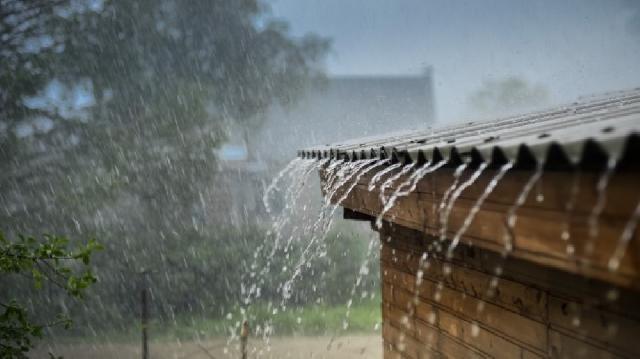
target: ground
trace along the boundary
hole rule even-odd
[[[249,358],[324,358],[341,359],[364,358],[382,358],[382,340],[380,335],[354,335],[334,338],[328,336],[314,337],[279,337],[271,338],[270,346],[258,339],[249,342]],[[205,359],[240,358],[238,344],[234,343],[228,346],[226,353],[224,348],[228,338],[217,338],[199,342],[190,341],[154,342],[150,343],[150,358],[157,359]],[[67,359],[92,358],[96,359],[119,358],[141,358],[140,344],[136,343],[123,344],[119,343],[84,343],[82,344],[65,344],[61,345],[51,344],[44,345],[31,353],[31,358],[48,358],[48,350]]]

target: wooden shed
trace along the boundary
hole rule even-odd
[[[335,204],[343,206],[345,218],[370,221],[381,240],[382,315],[385,358],[423,358],[430,357],[563,358],[640,357],[640,251],[638,221],[640,213],[640,89],[610,94],[550,110],[488,122],[470,123],[436,130],[414,131],[301,150],[298,156],[322,162],[320,172],[324,194]]]

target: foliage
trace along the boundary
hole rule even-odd
[[[486,81],[481,89],[478,90],[469,97],[469,102],[474,110],[486,114],[502,114],[511,113],[515,111],[522,111],[543,105],[548,101],[549,95],[547,89],[541,85],[534,85],[519,77],[510,77],[498,80]]]
[[[156,318],[149,323],[150,340],[154,341],[165,342],[173,340],[202,340],[209,337],[223,337],[236,332],[239,325],[246,316],[252,328],[252,336],[260,336],[255,330],[267,323],[271,324],[275,336],[300,335],[335,335],[339,333],[370,333],[379,329],[381,320],[380,299],[379,295],[372,299],[368,298],[355,301],[347,317],[347,306],[342,305],[310,304],[296,307],[284,312],[273,314],[273,307],[266,303],[259,303],[244,312],[239,308],[234,308],[225,315],[212,316],[187,314],[181,315],[172,320]],[[124,327],[116,329],[107,328],[97,337],[93,336],[81,338],[83,342],[91,341],[127,343],[138,339],[140,328],[127,323]],[[58,336],[57,340],[63,342],[76,342],[77,338],[69,337],[63,338]],[[345,319],[349,323],[348,328],[344,327]]]
[[[24,101],[25,97],[34,95],[50,80],[53,73],[50,64],[50,60],[55,54],[55,35],[51,31],[56,17],[54,12],[68,0],[43,0],[19,1],[1,0],[0,5],[0,118],[4,121],[8,121],[9,130],[13,130],[20,120],[32,115],[46,114],[52,116],[56,115],[42,110],[36,110],[28,107]],[[41,42],[37,40],[41,38],[45,40]]]
[[[67,238],[50,235],[46,235],[40,240],[30,237],[19,235],[16,241],[9,241],[0,231],[0,273],[4,276],[14,274],[14,275],[29,276],[35,288],[41,288],[45,284],[59,286],[71,297],[80,298],[91,284],[96,283],[96,278],[89,268],[81,271],[76,268],[78,263],[88,267],[93,253],[103,247],[94,240],[90,240],[87,244],[73,249],[69,247],[69,242]],[[33,339],[42,337],[44,328],[57,325],[61,325],[68,329],[72,323],[70,318],[63,313],[59,313],[54,320],[44,323],[36,323],[25,307],[18,300],[13,299],[6,303],[0,302],[4,312],[0,314],[0,358],[26,357],[25,353],[33,347]]]
[[[68,299],[63,291],[44,292],[20,285],[24,278],[11,278],[10,295],[34,302],[45,315],[55,315],[61,305],[78,324],[71,332],[79,334],[125,327],[138,312],[141,268],[149,271],[148,282],[152,297],[152,317],[166,322],[176,317],[204,315],[215,319],[240,302],[238,290],[258,244],[270,241],[265,226],[260,225],[260,208],[246,210],[242,229],[229,226],[227,200],[233,200],[232,186],[259,193],[269,173],[241,172],[236,177],[221,171],[213,150],[226,139],[233,124],[245,130],[247,137],[262,124],[264,111],[273,104],[289,105],[322,76],[322,63],[330,42],[314,35],[293,37],[284,23],[268,18],[268,7],[260,0],[139,0],[58,0],[52,1],[0,0],[0,39],[10,39],[15,46],[0,49],[0,155],[0,208],[0,230],[37,232],[55,226],[57,234],[99,236],[107,254],[90,263],[101,270],[100,285],[94,286],[83,303]],[[292,300],[297,306],[315,302],[323,289],[336,301],[319,305],[345,304],[363,254],[362,241],[341,238],[338,242],[339,253],[330,253],[316,262],[316,272],[328,277],[324,288],[317,288],[306,277],[298,281],[301,296]],[[280,299],[277,286],[287,274],[278,270],[293,263],[298,249],[293,247],[291,256],[274,258],[262,300]],[[49,130],[35,130],[32,136],[18,137],[16,129],[22,126],[33,127],[44,118],[53,123]],[[78,91],[90,100],[78,110],[69,105]],[[42,100],[53,85],[65,104]],[[344,261],[340,256],[350,252],[354,261]],[[19,36],[19,29],[33,27],[33,31]]]
[[[248,226],[243,228],[219,227],[210,233],[202,234],[193,230],[158,255],[144,255],[156,252],[145,248],[146,242],[130,240],[128,246],[126,238],[105,237],[103,241],[106,253],[92,262],[101,272],[99,285],[92,287],[89,296],[81,303],[65,302],[65,306],[78,325],[70,331],[65,331],[61,336],[101,335],[115,330],[127,331],[132,319],[139,315],[139,291],[143,283],[143,277],[139,274],[141,268],[149,269],[145,285],[153,295],[150,305],[150,317],[162,323],[170,323],[180,317],[193,318],[201,317],[210,319],[223,318],[230,311],[235,311],[244,299],[239,290],[241,283],[252,283],[245,276],[253,262],[255,251],[260,245],[274,242],[266,234],[266,229],[261,226]],[[377,293],[379,272],[377,259],[367,259],[368,241],[348,228],[341,228],[328,235],[328,241],[332,242],[324,256],[314,259],[295,283],[295,297],[291,299],[290,306],[306,307],[312,305],[344,308],[351,297],[356,302]],[[270,271],[262,284],[262,294],[251,306],[264,307],[270,302],[277,306],[283,298],[277,287],[291,276],[291,271],[281,268],[292,268],[297,262],[305,241],[301,239],[300,244],[294,240],[288,256],[278,253],[271,258]],[[356,292],[351,294],[361,266],[366,260],[369,267],[368,273],[363,275]],[[38,298],[29,292],[24,295],[39,301],[52,300],[48,298]],[[266,258],[259,255],[258,268],[264,268]],[[115,234],[100,233],[99,237]],[[270,252],[268,245],[263,251]]]
[[[359,300],[350,309],[347,318],[347,307],[343,305],[329,305],[311,304],[294,308],[286,311],[273,314],[273,307],[265,303],[254,306],[243,313],[237,309],[222,318],[215,319],[199,318],[192,320],[179,320],[173,329],[170,325],[166,333],[162,333],[162,328],[159,334],[179,338],[191,339],[199,333],[209,336],[222,335],[227,335],[235,330],[245,317],[248,320],[254,331],[266,323],[270,325],[275,335],[320,335],[337,334],[341,332],[360,333],[374,331],[380,322],[380,298]],[[349,323],[348,327],[344,326],[345,321]]]
[[[322,74],[321,64],[328,47],[328,40],[311,35],[294,39],[284,23],[266,18],[267,7],[259,0],[200,0],[194,1],[156,0],[54,1],[50,7],[45,1],[5,0],[8,9],[17,14],[9,25],[4,24],[0,31],[10,35],[15,28],[37,23],[40,30],[27,37],[14,37],[15,47],[1,53],[2,59],[29,56],[30,67],[23,73],[7,71],[0,79],[0,91],[13,105],[37,111],[53,123],[51,130],[38,132],[33,136],[18,139],[14,128],[32,125],[40,118],[28,111],[5,113],[0,122],[10,121],[4,132],[0,124],[0,184],[6,191],[0,199],[4,207],[12,209],[0,214],[1,223],[9,228],[25,231],[49,228],[55,222],[63,234],[81,231],[108,233],[110,238],[146,242],[143,248],[156,250],[156,256],[179,243],[206,213],[203,203],[211,197],[212,183],[221,183],[214,150],[226,137],[230,123],[239,124],[248,131],[261,125],[263,111],[274,102],[291,103]],[[60,93],[70,98],[79,86],[92,101],[82,111],[63,111],[54,103],[27,104],[30,97],[44,96],[43,86],[54,81]],[[37,51],[25,52],[27,44],[35,41],[41,45]]]

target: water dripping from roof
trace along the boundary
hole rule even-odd
[[[607,198],[606,193],[610,179],[614,172],[618,160],[614,157],[610,157],[608,161],[605,169],[602,173],[596,185],[597,199],[595,204],[592,209],[588,219],[589,231],[589,235],[592,239],[598,236],[599,228],[599,218],[606,205]],[[589,243],[592,244],[587,247],[587,251],[590,252],[593,250],[593,243]]]
[[[362,176],[373,169],[385,163],[386,161],[375,159],[369,159],[352,162],[341,161],[337,164],[333,163],[326,167],[332,172],[329,175],[331,181],[330,185],[325,186],[325,200],[318,216],[311,229],[311,237],[306,245],[299,258],[291,276],[282,284],[282,298],[280,307],[284,310],[288,301],[292,296],[293,286],[296,280],[302,273],[302,268],[318,255],[319,241],[324,239],[332,223],[335,211],[357,184]],[[351,180],[353,180],[343,195],[336,203],[332,203],[331,200],[342,186],[346,185]]]
[[[608,265],[609,270],[613,271],[617,271],[626,252],[626,250],[631,239],[632,239],[640,219],[640,201],[635,208],[629,219],[626,223],[622,233],[618,240],[616,247],[613,254],[609,260]]]
[[[387,199],[385,196],[385,192],[387,188],[391,187],[400,177],[408,173],[415,165],[415,163],[412,163],[405,165],[399,172],[387,179],[380,187],[380,197],[382,204],[386,203]]]
[[[278,215],[273,215],[271,209],[269,212],[272,217],[273,224],[267,235],[274,235],[273,246],[271,252],[272,256],[279,249],[283,232],[285,226],[291,224],[292,215],[296,210],[296,204],[310,174],[325,162],[321,161],[314,161],[304,160],[300,161],[292,160],[284,169],[278,173],[271,183],[267,188],[267,193],[263,197],[263,202],[268,209],[271,194],[279,191],[279,183],[286,187],[284,204],[283,208]],[[244,279],[241,285],[241,293],[243,297],[242,301],[244,305],[248,305],[252,303],[253,299],[259,298],[262,289],[261,286],[264,282],[263,278],[270,270],[272,262],[268,259],[260,271],[258,271],[258,260],[267,242],[266,241],[262,244],[257,246],[252,256],[252,261],[249,267],[248,278]]]
[[[472,174],[467,180],[460,184],[460,186],[454,190],[448,203],[444,213],[444,220],[442,224],[441,231],[441,235],[440,240],[444,241],[448,227],[448,223],[449,217],[457,199],[461,195],[464,190],[473,184],[487,167],[489,163],[483,162],[479,166]]]
[[[447,163],[445,161],[441,161],[431,166],[431,162],[428,162],[416,171],[406,180],[398,186],[394,192],[386,202],[382,210],[376,219],[376,224],[377,228],[381,228],[384,215],[393,208],[398,198],[407,196],[415,190],[419,181],[425,177],[426,175],[435,171]],[[408,186],[408,190],[403,191],[403,189]]]
[[[570,195],[565,207],[565,218],[561,235],[561,240],[566,242],[566,252],[569,256],[573,256],[575,253],[575,245],[572,240],[571,235],[571,223],[573,215],[575,209],[575,205],[580,189],[580,183],[581,175],[580,171],[576,171],[573,175],[570,191]]]
[[[346,323],[346,327],[343,328],[346,329],[349,324],[349,318],[351,313],[351,309],[353,302],[357,289],[361,285],[363,277],[369,273],[369,269],[370,261],[373,256],[373,248],[379,248],[375,245],[379,243],[376,237],[370,239],[367,249],[367,253],[361,265],[357,276],[354,282],[350,292],[350,296],[346,304],[346,310],[343,322]]]
[[[443,241],[446,236],[445,215],[445,211],[447,202],[450,195],[454,191],[457,186],[462,174],[469,164],[463,163],[456,168],[453,175],[454,179],[451,184],[445,192],[441,201],[438,208],[438,211],[440,223],[440,240]]]
[[[470,210],[461,226],[454,236],[447,252],[447,257],[451,258],[455,249],[457,246],[461,238],[467,230],[486,199],[492,192],[500,181],[514,165],[513,161],[503,164],[488,184],[484,191],[478,198]]]
[[[513,250],[513,246],[515,238],[515,234],[514,231],[517,220],[517,211],[525,202],[530,192],[534,186],[540,179],[543,173],[543,163],[539,162],[534,172],[524,185],[517,197],[514,203],[507,212],[506,219],[505,247],[505,251],[509,253]]]
[[[343,202],[348,196],[349,194],[353,189],[359,182],[361,178],[372,170],[381,166],[385,164],[390,160],[386,159],[382,159],[380,160],[375,160],[373,164],[369,167],[365,168],[361,171],[357,175],[351,187],[346,191],[345,192],[342,197],[338,199],[337,203],[339,204]]]
[[[396,163],[375,174],[372,178],[369,184],[368,189],[370,191],[374,190],[377,183],[384,175],[402,166],[402,163]]]
[[[272,181],[265,191],[262,199],[267,213],[271,213],[271,209],[269,204],[269,200],[271,193],[278,190],[278,184],[282,179],[284,177],[291,172],[296,168],[298,164],[304,161],[300,158],[295,158],[286,165],[276,176]]]
[[[326,196],[325,202],[330,202],[333,198],[338,190],[343,186],[350,180],[362,172],[360,171],[370,164],[377,161],[377,159],[369,159],[365,160],[361,160],[353,162],[346,162],[348,163],[342,167],[347,169],[346,171],[339,173],[338,177],[342,177],[338,181],[333,187],[333,188]]]

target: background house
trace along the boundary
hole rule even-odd
[[[330,77],[322,84],[309,90],[294,104],[288,108],[278,105],[273,105],[265,115],[264,125],[257,131],[249,136],[245,135],[246,129],[230,124],[229,141],[216,152],[219,159],[218,189],[211,199],[212,203],[219,203],[215,211],[221,214],[215,218],[236,224],[250,222],[264,217],[262,198],[264,190],[278,170],[294,157],[297,149],[313,145],[328,143],[362,136],[383,134],[400,129],[424,129],[435,122],[435,102],[433,88],[433,71],[427,67],[422,74],[411,76],[364,76]],[[233,202],[232,198],[243,198]]]

